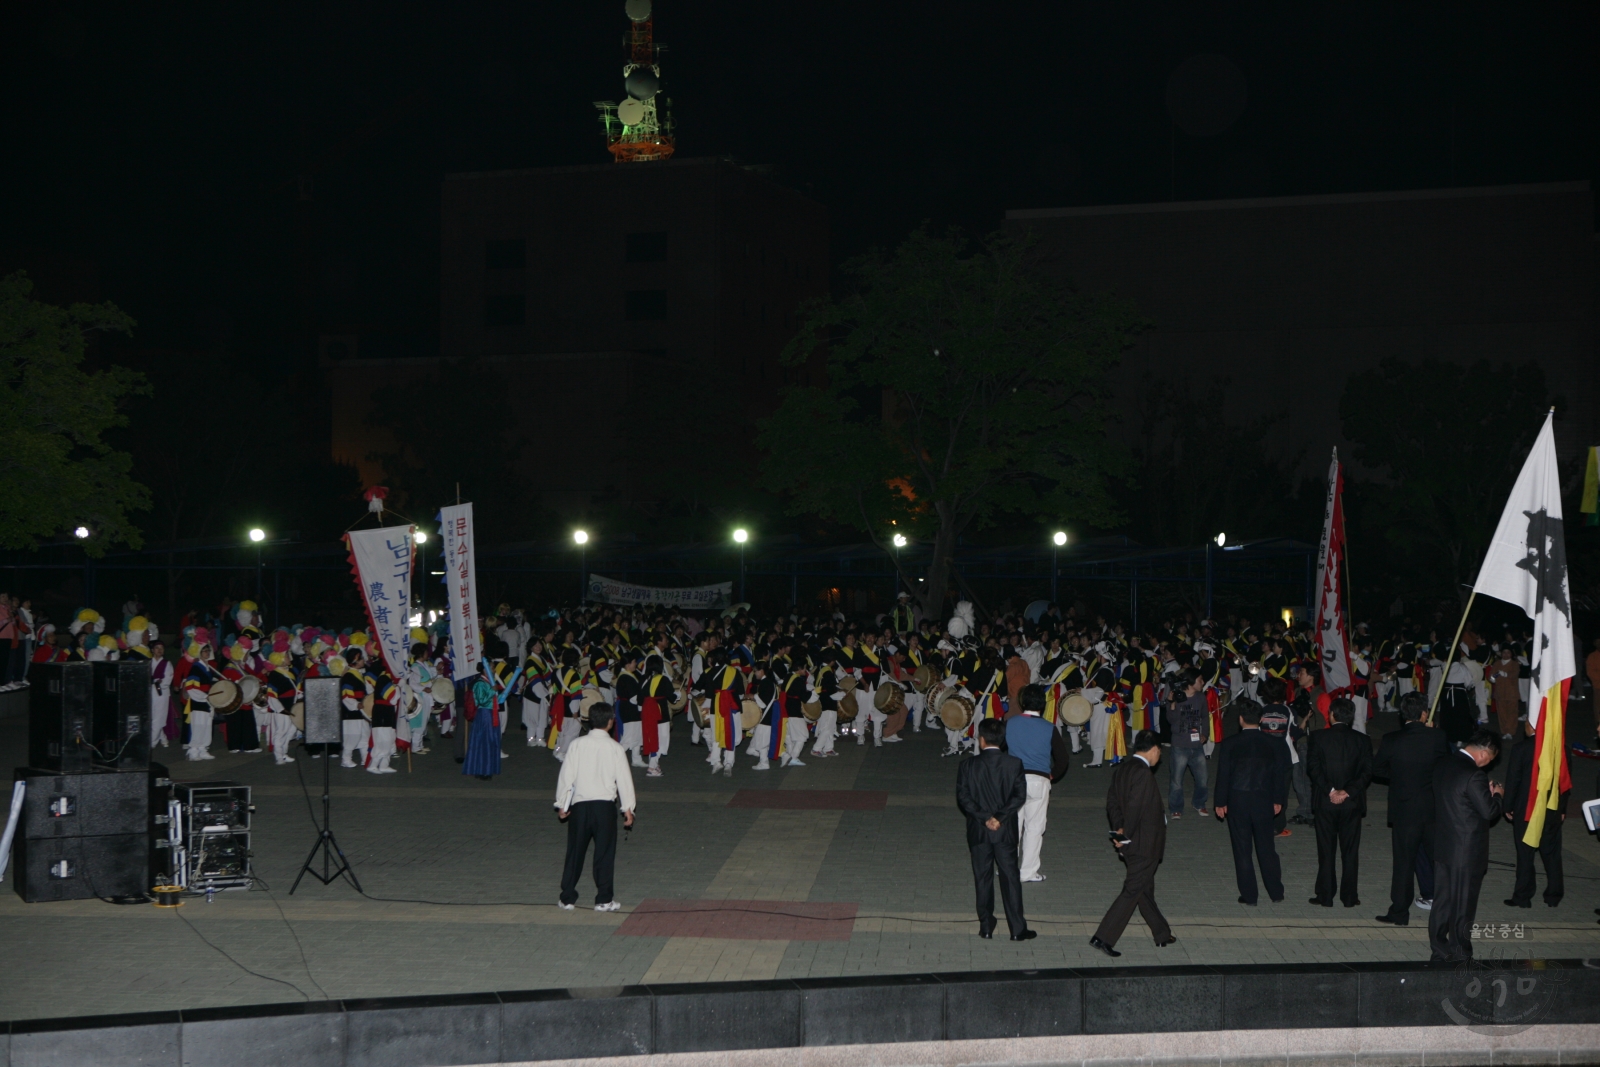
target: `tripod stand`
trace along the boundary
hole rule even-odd
[[[323,816],[318,838],[288,893],[292,896],[304,875],[309,874],[326,886],[342,875],[347,875],[358,892],[363,892],[347,858],[338,845],[331,828],[330,813],[330,781],[332,754],[326,751],[323,756],[324,778],[322,798]],[[322,854],[321,872],[314,865],[319,849]],[[335,867],[332,860],[336,854],[339,863]]]

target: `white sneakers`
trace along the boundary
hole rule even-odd
[[[1420,910],[1431,911],[1433,904],[1432,898],[1423,898],[1419,897],[1416,901],[1416,905]]]
[[[557,906],[562,910],[571,911],[575,910],[576,905],[558,901]]]
[[[620,911],[621,906],[618,901],[613,900],[602,904],[597,904],[594,909],[596,912],[615,912]]]

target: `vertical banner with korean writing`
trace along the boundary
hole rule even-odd
[[[1348,640],[1344,603],[1341,597],[1340,573],[1345,551],[1345,535],[1342,502],[1342,469],[1334,449],[1329,471],[1325,520],[1318,560],[1315,610],[1317,621],[1316,639],[1322,671],[1322,684],[1326,691],[1345,690],[1351,686],[1352,674],[1349,661]]]
[[[446,506],[439,511],[440,532],[445,549],[443,578],[450,617],[452,649],[455,681],[470,678],[477,674],[482,651],[479,645],[478,618],[476,595],[475,552],[472,503]]]
[[[361,592],[371,627],[373,640],[380,650],[391,677],[404,678],[408,660],[412,573],[414,562],[414,526],[406,525],[350,532],[344,536],[356,583]]]

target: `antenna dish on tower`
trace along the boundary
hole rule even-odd
[[[632,127],[640,125],[644,117],[645,111],[645,105],[639,100],[630,98],[622,102],[617,108],[617,118],[626,126]]]
[[[625,89],[629,96],[636,100],[643,101],[653,98],[659,90],[660,84],[658,76],[648,67],[640,66],[627,73],[625,80]]]
[[[628,18],[635,22],[644,22],[650,18],[652,7],[651,0],[626,0],[625,9]]]

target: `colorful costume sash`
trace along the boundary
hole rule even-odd
[[[730,689],[718,689],[713,695],[712,715],[713,739],[715,746],[720,749],[731,749],[736,746],[738,737],[735,719],[741,712],[739,701]]]

